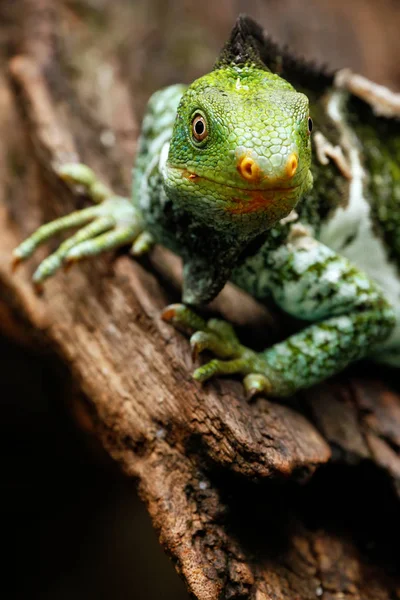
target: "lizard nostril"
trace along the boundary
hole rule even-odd
[[[298,165],[298,159],[297,154],[293,152],[289,157],[287,162],[286,165],[286,173],[289,179],[295,175]]]
[[[237,168],[238,171],[243,178],[249,181],[255,181],[259,179],[260,175],[260,171],[259,167],[256,162],[252,158],[248,156],[244,156],[238,161]]]

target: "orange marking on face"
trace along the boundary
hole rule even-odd
[[[246,180],[252,182],[256,182],[261,180],[262,174],[260,167],[254,159],[247,155],[244,155],[239,158],[237,165],[237,169],[242,178]]]
[[[292,178],[295,174],[297,170],[298,164],[298,157],[297,155],[294,151],[289,157],[286,164],[285,169],[286,174],[288,178]]]
[[[289,188],[278,188],[262,191],[248,191],[248,199],[236,198],[229,199],[236,204],[233,206],[226,205],[227,211],[233,214],[246,214],[264,210],[276,200],[280,200],[286,196],[282,195],[292,192],[295,187]],[[279,195],[278,199],[276,197],[277,193]]]
[[[186,170],[187,169],[182,169],[182,175],[184,178],[194,180],[192,179],[196,179],[199,177],[194,173],[192,173]]]
[[[227,206],[228,211],[233,214],[245,214],[254,212],[259,211],[266,208],[271,202],[274,196],[273,192],[267,193],[259,193],[251,193],[250,199],[248,201],[238,198],[232,198],[231,200],[235,202],[235,206]]]

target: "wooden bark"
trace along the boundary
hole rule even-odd
[[[56,166],[75,159],[88,164],[119,192],[129,194],[131,165],[138,133],[132,81],[127,73],[119,35],[120,18],[129,16],[129,4],[121,2],[104,29],[87,30],[78,2],[25,1],[3,4],[2,37],[6,42],[0,88],[0,324],[4,334],[41,352],[56,353],[67,366],[96,436],[129,477],[138,477],[139,489],[163,544],[185,580],[190,592],[200,600],[223,598],[279,599],[400,598],[400,584],[394,552],[399,526],[395,493],[400,490],[400,396],[380,378],[366,377],[362,367],[284,404],[261,399],[246,404],[240,383],[223,379],[200,387],[189,377],[192,368],[187,341],[159,318],[162,306],[179,298],[177,285],[179,266],[170,255],[158,247],[149,259],[136,263],[124,253],[100,258],[58,275],[46,284],[43,297],[36,296],[29,280],[44,252],[40,252],[15,275],[10,268],[11,250],[38,225],[86,203],[79,190],[68,189],[57,177]],[[242,327],[244,336],[264,325],[272,340],[274,325],[266,312],[238,291],[227,289],[213,307]],[[387,510],[370,498],[378,485]]]

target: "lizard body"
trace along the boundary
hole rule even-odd
[[[132,241],[135,254],[146,251],[154,239],[182,256],[184,263],[183,301],[191,306],[209,302],[230,279],[261,301],[272,298],[281,309],[305,322],[304,329],[259,354],[241,345],[228,323],[214,320],[206,323],[183,304],[165,309],[164,318],[196,330],[190,341],[196,353],[208,348],[218,357],[194,371],[195,379],[204,380],[215,374],[241,373],[248,393],[263,392],[279,397],[316,383],[367,355],[400,367],[400,122],[375,115],[369,105],[336,84],[333,77],[292,59],[264,37],[260,28],[247,17],[240,17],[212,72],[188,86],[174,85],[155,93],[150,99],[143,123],[134,173],[131,203],[99,185],[92,172],[82,165],[65,166],[62,177],[85,184],[89,193],[102,201],[99,205],[42,227],[15,250],[16,261],[29,257],[40,242],[67,226],[87,225],[44,262],[33,277],[38,283],[54,273],[64,261],[77,260]],[[313,118],[318,158],[311,162],[311,114]]]

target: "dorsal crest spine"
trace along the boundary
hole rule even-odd
[[[241,67],[251,65],[269,71],[262,59],[262,52],[265,42],[263,31],[261,27],[252,19],[245,15],[239,15],[228,40],[224,46],[216,63],[214,68],[218,69],[230,66],[236,66]]]
[[[287,47],[282,47],[265,34],[261,26],[248,16],[241,14],[238,18],[228,40],[223,48],[213,69],[221,69],[230,66],[242,67],[251,66],[278,74],[295,86],[319,93],[324,93],[327,87],[331,86],[333,81],[333,74],[313,63],[297,57],[290,52]]]

